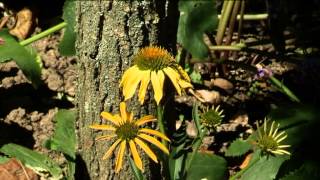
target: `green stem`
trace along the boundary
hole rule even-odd
[[[157,120],[159,127],[159,129],[162,134],[166,134],[165,131],[165,129],[163,119],[163,105],[158,105],[157,108]],[[166,141],[162,139],[161,139],[163,144],[167,147],[167,141]]]
[[[232,45],[224,45],[210,46],[209,49],[214,51],[215,50],[225,50],[236,51],[240,51],[247,46],[244,45],[246,44],[238,43],[240,44]]]
[[[204,137],[207,132],[207,130],[205,127],[204,130],[200,132],[199,131],[199,135],[198,137],[193,144],[192,148],[193,146],[192,155],[191,153],[190,159],[187,163],[185,171],[186,172],[188,171],[191,165],[195,155],[198,151],[202,143],[202,141]]]
[[[244,174],[242,173],[244,173],[251,167],[256,163],[258,162],[259,158],[254,159],[247,167],[246,167],[240,171],[236,173],[236,174],[229,178],[229,180],[235,180],[242,175]]]
[[[226,28],[227,24],[229,20],[229,18],[231,14],[232,9],[235,1],[233,0],[228,0],[223,2],[227,4],[222,6],[225,6],[225,10],[222,12],[221,19],[219,23],[219,24],[216,37],[216,41],[217,45],[221,45],[222,43],[222,42]]]
[[[255,20],[266,20],[268,18],[268,14],[266,13],[262,13],[264,14],[244,14],[243,16],[243,20],[248,20],[246,21]],[[237,15],[237,20],[241,20],[241,15]],[[219,14],[218,17],[218,19],[221,19],[222,17],[223,16]]]
[[[65,22],[61,22],[61,23],[46,30],[42,32],[27,39],[20,42],[20,45],[25,46],[30,44],[48,35],[60,30],[65,27],[66,27],[67,23]]]

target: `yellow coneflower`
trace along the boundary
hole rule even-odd
[[[219,105],[215,108],[213,105],[210,110],[209,106],[205,107],[207,108],[202,108],[202,113],[200,114],[201,124],[208,128],[215,128],[219,125],[220,125],[224,117],[223,110],[219,110],[220,106]]]
[[[127,145],[129,145],[131,154],[136,165],[139,169],[143,171],[143,165],[137,149],[136,144],[155,162],[158,162],[156,155],[144,141],[146,141],[154,145],[160,149],[167,154],[169,154],[168,149],[161,142],[157,140],[154,136],[161,138],[167,141],[170,141],[165,135],[155,130],[151,129],[140,127],[145,124],[156,120],[152,115],[148,115],[141,118],[137,120],[133,120],[133,113],[127,112],[125,102],[120,102],[120,114],[113,115],[107,112],[102,112],[101,115],[104,119],[109,120],[113,125],[91,125],[90,128],[100,130],[105,130],[110,131],[110,134],[101,136],[96,138],[96,140],[110,140],[115,138],[115,142],[111,146],[104,155],[102,159],[106,159],[110,157],[117,147],[120,146],[117,154],[115,167],[115,171],[118,172],[120,171],[123,163],[123,159],[124,155]]]
[[[278,133],[280,124],[275,125],[275,121],[272,121],[272,122],[269,128],[269,126],[266,117],[264,120],[263,127],[260,127],[258,123],[256,123],[257,127],[258,136],[256,142],[255,142],[262,151],[262,152],[266,153],[270,153],[282,155],[285,154],[290,155],[290,151],[289,153],[288,151],[284,149],[290,147],[290,145],[282,145],[280,144],[283,140],[287,138],[285,131],[279,132]]]
[[[120,83],[120,87],[123,86],[123,93],[125,100],[129,99],[133,96],[138,85],[140,82],[140,86],[138,95],[140,103],[143,105],[148,85],[150,81],[154,90],[154,96],[158,105],[163,96],[163,87],[165,78],[165,74],[170,79],[175,88],[179,95],[181,95],[181,89],[192,88],[189,77],[185,71],[176,63],[174,59],[169,52],[162,48],[155,46],[149,46],[141,49],[133,59],[134,65],[127,70],[124,73]]]

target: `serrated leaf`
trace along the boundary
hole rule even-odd
[[[249,142],[239,139],[235,139],[237,140],[233,141],[227,150],[225,154],[225,155],[230,157],[231,156],[239,156],[243,155],[249,151],[252,147],[252,146]]]
[[[38,58],[39,58],[35,52],[36,51],[31,51],[20,45],[18,41],[8,33],[8,30],[4,29],[0,31],[0,37],[3,41],[0,46],[0,63],[10,60],[14,60],[19,67],[23,72],[25,75],[32,83],[35,87],[38,87],[41,82],[41,69],[39,63],[37,62]]]
[[[227,179],[227,163],[225,159],[219,156],[211,154],[203,153],[196,153],[193,160],[189,170],[188,170],[186,179],[189,180],[201,179],[214,180],[220,180]]]
[[[69,56],[75,55],[76,52],[75,47],[76,34],[74,29],[75,25],[75,1],[73,0],[66,0],[63,9],[63,18],[67,25],[65,29],[63,37],[59,45],[59,52],[62,54],[60,55]]]
[[[212,31],[216,29],[218,22],[217,11],[215,7],[215,0],[201,0],[197,1],[183,0],[179,0],[179,7],[180,15],[177,36],[177,41],[182,44],[184,48],[185,48],[191,53],[194,58],[203,59],[208,56],[208,48],[204,41],[203,36],[206,31]]]
[[[257,153],[255,153],[255,154],[250,163],[249,164],[250,167],[245,171],[241,178],[241,180],[258,180],[256,179],[263,180],[271,180],[275,179],[280,167],[284,161],[288,159],[290,157],[284,155],[280,156],[269,156],[257,157]],[[257,158],[259,158],[255,163],[251,162]]]
[[[54,119],[56,123],[55,132],[52,138],[46,142],[46,146],[50,149],[59,151],[67,155],[73,159],[74,161],[75,159],[76,140],[75,127],[75,120],[76,120],[74,111],[70,110],[60,109],[62,110],[59,110]]]
[[[11,157],[14,157],[19,160],[28,167],[38,172],[48,172],[52,175],[54,179],[60,179],[58,178],[62,176],[62,171],[60,167],[52,160],[48,157],[44,155],[24,147],[16,144],[11,143],[5,145],[0,148],[0,152],[1,152]]]

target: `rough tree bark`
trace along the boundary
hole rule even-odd
[[[94,132],[87,127],[94,123],[103,123],[100,116],[101,111],[118,112],[119,108],[118,105],[122,98],[119,83],[122,73],[130,66],[132,57],[141,47],[151,44],[159,44],[161,34],[159,30],[160,26],[160,21],[164,19],[166,1],[156,1],[148,0],[142,1],[134,0],[130,1],[126,0],[115,0],[111,1],[103,0],[81,0],[76,2],[77,36],[77,41],[76,45],[79,62],[77,97],[78,117],[78,125],[79,159],[83,162],[83,166],[77,172],[81,179],[129,179],[134,178],[127,163],[121,172],[117,176],[114,171],[114,160],[109,160],[103,161],[101,158],[108,148],[111,142],[104,141],[95,143],[94,138],[101,132]],[[154,104],[146,102],[147,106],[140,107],[135,99],[130,106],[138,118],[141,114],[151,113]],[[144,157],[144,162],[148,179],[152,176],[148,167],[148,159]],[[78,166],[82,162],[77,162]]]

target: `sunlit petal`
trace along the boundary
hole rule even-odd
[[[125,98],[125,100],[132,98],[137,88],[137,87],[141,80],[143,73],[137,68],[136,68],[137,70],[128,77],[128,81],[124,82],[123,87],[123,94]]]
[[[143,171],[143,167],[141,159],[138,152],[135,144],[133,140],[130,140],[129,143],[130,149],[135,163],[138,168],[142,171]]]
[[[112,134],[110,135],[104,135],[100,136],[95,139],[96,141],[105,140],[109,140],[117,136],[116,134]]]
[[[109,125],[101,125],[95,124],[97,125],[90,125],[89,127],[93,129],[100,130],[107,130],[114,131],[117,129],[113,126]]]
[[[138,131],[140,132],[147,133],[161,138],[165,140],[170,142],[170,139],[166,136],[158,131],[150,129],[144,128],[142,128]]]
[[[139,137],[146,140],[147,141],[153,144],[159,148],[160,149],[167,154],[169,154],[169,150],[160,142],[156,139],[151,136],[148,136],[150,135],[140,133],[138,136]]]
[[[139,91],[138,98],[139,96],[139,101],[142,105],[144,102],[145,96],[148,86],[148,85],[150,81],[150,70],[146,70],[144,73],[144,75],[142,77]]]
[[[145,116],[135,122],[136,125],[139,126],[140,126],[146,123],[156,121],[157,119],[152,115],[149,115]]]
[[[126,104],[125,102],[121,102],[120,105],[120,114],[122,121],[122,123],[125,123],[127,121],[127,117]]]
[[[145,151],[148,156],[155,162],[158,163],[158,162],[157,158],[155,154],[144,142],[137,138],[134,139],[134,140],[136,144],[138,144],[141,148],[141,149]]]
[[[110,121],[114,124],[118,126],[119,124],[119,122],[117,118],[116,118],[111,114],[107,112],[102,112],[101,115],[103,118]]]
[[[116,167],[115,170],[117,174],[119,172],[121,168],[123,163],[123,159],[126,146],[126,140],[125,140],[121,142],[120,146],[116,160],[116,164],[115,162]]]
[[[166,67],[168,68],[164,68],[163,70],[169,78],[177,91],[180,96],[181,94],[181,89],[178,83],[178,80],[180,76],[175,70],[170,67]]]
[[[184,89],[189,88],[193,88],[193,86],[188,82],[183,80],[179,80],[178,82],[180,87]]]
[[[154,91],[154,95],[156,103],[159,104],[161,99],[162,99],[163,95],[163,90],[162,86],[163,82],[161,82],[161,77],[159,78],[156,72],[152,71],[151,74],[151,81]]]
[[[132,121],[134,117],[133,113],[131,112],[127,112],[127,119],[128,117],[127,121],[129,122],[133,122]]]
[[[104,155],[102,159],[104,160],[110,157],[112,153],[116,147],[121,141],[121,139],[119,139],[112,144],[112,145],[107,151]]]
[[[132,78],[132,74],[133,74],[138,70],[139,70],[137,66],[135,65],[127,69],[124,73],[120,82],[120,87],[123,86],[124,86],[124,84],[128,82],[130,78],[131,79]]]

